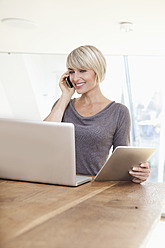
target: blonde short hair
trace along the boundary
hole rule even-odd
[[[88,45],[84,45],[86,46],[81,46],[75,49],[68,55],[66,64],[67,68],[78,69],[92,69],[96,74],[96,78],[97,82],[101,82],[104,80],[106,71],[106,61],[104,56],[103,55],[96,47]]]

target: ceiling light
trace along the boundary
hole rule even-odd
[[[123,32],[128,32],[133,31],[133,23],[129,22],[120,22],[120,30]]]
[[[1,22],[7,25],[15,27],[24,28],[35,28],[39,26],[38,24],[32,21],[26,19],[18,18],[5,18],[1,19]]]

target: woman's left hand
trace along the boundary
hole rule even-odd
[[[133,177],[132,181],[135,183],[141,183],[147,180],[149,176],[150,173],[149,164],[148,162],[143,162],[145,163],[141,163],[140,166],[136,167],[138,166],[133,166],[133,168],[129,171],[130,175],[134,176]]]

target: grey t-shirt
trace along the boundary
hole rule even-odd
[[[120,103],[112,102],[106,106],[103,110],[93,116],[88,117],[84,117],[79,114],[76,110],[74,106],[74,100],[72,99],[69,103],[64,113],[63,117],[62,122],[66,122],[73,123],[75,127],[76,156],[76,173],[79,174],[92,175],[96,175],[97,173],[104,164],[108,157],[111,146],[113,146],[113,150],[118,146],[124,146],[129,145],[130,139],[130,115],[127,107]]]

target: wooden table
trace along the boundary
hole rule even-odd
[[[81,248],[124,247],[128,248],[145,247],[146,242],[153,229],[160,218],[162,208],[165,201],[165,185],[158,183],[145,183],[141,185],[130,182],[91,182],[78,187],[68,187],[52,185],[22,182],[4,180],[0,180],[0,194],[1,198],[0,209],[0,248],[41,248],[46,247],[68,248],[72,247]]]

